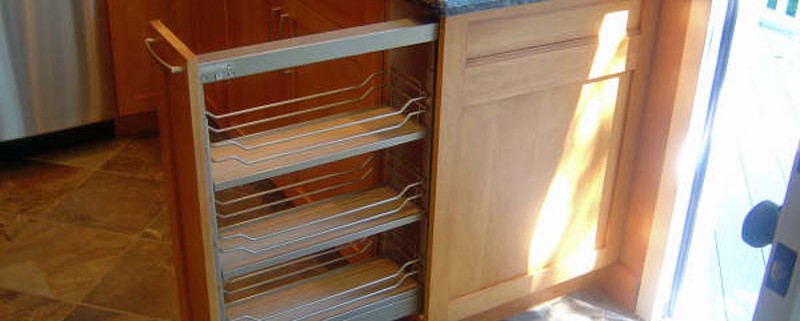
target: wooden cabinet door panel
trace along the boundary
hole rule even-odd
[[[385,0],[350,0],[346,1],[324,0],[294,0],[294,1],[303,3],[308,7],[314,8],[314,10],[331,22],[343,28],[349,28],[371,23],[383,22],[384,18],[384,14]]]
[[[585,7],[576,8],[575,1],[554,1],[547,4],[524,6],[517,10],[504,10],[509,16],[535,26],[539,15],[548,20],[555,16],[584,24],[593,19],[599,24],[592,34],[576,34],[575,38],[505,51],[475,56],[469,50],[473,40],[488,35],[483,29],[496,29],[484,19],[506,25],[497,12],[453,17],[445,21],[439,106],[430,257],[428,311],[429,320],[461,320],[518,299],[542,292],[608,265],[616,259],[617,245],[606,241],[609,233],[617,233],[618,214],[611,211],[623,130],[628,110],[628,91],[638,52],[636,32],[631,32],[628,18],[638,15],[638,1],[580,1]],[[540,33],[563,34],[551,29]],[[506,38],[506,43],[513,44],[518,40]],[[522,17],[527,8],[532,17]],[[530,30],[525,24],[514,27]],[[558,25],[550,28],[571,28]]]
[[[573,84],[517,96],[504,100],[468,106],[462,111],[459,130],[454,138],[464,142],[452,154],[460,168],[447,176],[462,195],[460,200],[441,208],[457,214],[458,218],[450,222],[452,250],[448,254],[448,262],[460,262],[449,265],[450,293],[453,298],[458,298],[508,280],[533,274],[579,255],[594,255],[601,219],[606,213],[610,191],[606,179],[614,179],[612,163],[620,137],[613,135],[619,132],[621,114],[624,110],[619,98],[621,78],[617,77],[585,85]]]
[[[296,67],[296,80],[297,96],[305,96],[360,84],[372,74],[382,70],[382,53],[371,53],[362,55],[327,61]],[[294,21],[295,36],[302,36],[336,30],[345,27],[328,19],[315,8],[310,7],[299,1],[287,3],[288,10]],[[379,89],[356,103],[350,103],[328,109],[302,115],[300,119],[307,120],[363,108],[375,107],[380,101]],[[306,109],[335,102],[357,98],[367,91],[367,87],[363,89],[314,100],[307,104],[299,104],[299,109]],[[366,24],[352,22],[349,24]]]
[[[383,53],[371,53],[296,67],[293,72],[297,97],[301,97],[360,84],[371,75],[382,70]],[[285,11],[292,20],[291,29],[294,36],[302,36],[373,23],[360,16],[345,20],[331,20],[330,16],[335,16],[333,9],[340,6],[330,1],[311,1],[307,5],[304,1],[295,0],[286,2]],[[363,88],[295,104],[293,107],[299,110],[304,110],[348,100],[354,100],[353,102],[313,112],[302,114],[297,117],[301,122],[345,112],[379,106],[381,99],[381,89],[369,91],[370,85],[379,87],[380,83],[377,79]],[[343,189],[339,189],[335,192],[358,190],[376,183],[380,178],[381,153],[377,152],[342,161],[336,162],[297,172],[297,178],[304,179],[315,177],[322,173],[352,168],[365,161],[367,157],[374,157],[375,171],[367,179]],[[383,13],[372,7],[371,17],[377,16]],[[376,0],[363,0],[358,2],[383,3]],[[308,184],[306,188],[315,188],[316,184]],[[320,197],[328,196],[321,193]]]
[[[163,1],[153,0],[108,0],[108,9],[116,91],[120,117],[155,110],[163,98],[163,90],[161,83],[161,72],[148,54],[143,41],[148,35],[148,21],[161,18],[165,9]]]
[[[635,56],[637,51],[629,49],[638,44],[638,36],[630,37],[623,35],[615,39],[605,39],[599,42],[597,38],[585,38],[555,45],[549,45],[526,52],[514,54],[509,57],[477,59],[467,65],[465,80],[466,101],[473,104],[495,100],[568,84],[572,84],[590,79],[598,79],[621,73],[633,67],[637,60]],[[603,50],[614,52],[607,55],[597,54]]]
[[[621,14],[626,16],[624,23],[630,28],[634,28],[640,24],[640,0],[619,0],[591,1],[579,0],[568,3],[564,1],[552,1],[548,4],[544,4],[524,14],[499,14],[495,17],[490,13],[483,19],[472,23],[467,34],[467,56],[471,58],[567,41],[589,37],[596,37],[600,29],[608,19],[614,19],[616,14]],[[553,7],[559,8],[553,11]]]
[[[226,0],[227,20],[226,24],[227,34],[227,47],[232,48],[258,44],[274,40],[271,24],[280,13],[281,4],[275,4],[262,0]],[[225,83],[226,91],[224,96],[226,96],[224,110],[228,112],[247,109],[288,99],[294,95],[294,77],[292,69],[288,69],[240,78]],[[248,116],[236,119],[241,122],[252,121],[284,114],[290,112],[291,108],[281,108],[252,113]],[[280,127],[295,123],[298,119],[290,117],[282,120],[265,123],[263,127],[257,126],[249,127],[247,132],[253,132]]]

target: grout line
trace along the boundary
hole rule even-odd
[[[79,304],[68,300],[46,296],[39,294],[25,292],[14,289],[4,287],[0,287],[0,290],[14,293],[14,294],[27,296],[39,299],[42,299],[55,302],[55,303],[66,304],[73,306],[64,316],[56,321],[63,321],[77,308]],[[50,302],[46,302],[49,304]]]
[[[112,149],[112,151],[97,167],[76,165],[74,164],[70,164],[64,161],[46,159],[41,157],[42,155],[35,156],[29,157],[25,157],[26,160],[30,160],[44,163],[51,164],[59,165],[96,171],[103,167],[106,163],[119,154],[121,150],[129,145],[132,139],[128,138],[123,139],[113,138],[110,140],[119,140],[123,142],[117,147]],[[99,140],[96,141],[88,142],[75,146],[70,146],[52,149],[49,151],[53,151],[66,150],[71,148],[80,147],[84,147],[90,144],[102,142]],[[90,154],[98,154],[96,151]]]
[[[78,301],[73,301],[54,296],[44,296],[39,294],[24,292],[13,290],[12,291],[28,295],[32,295],[72,304],[76,305],[85,305],[95,307],[100,307],[84,301],[88,295],[92,293],[97,287],[108,275],[115,267],[119,266],[123,258],[130,253],[134,246],[141,242],[148,242],[159,246],[164,245],[171,246],[172,242],[161,241],[143,238],[136,235],[130,235],[98,228],[79,225],[72,223],[65,223],[42,218],[23,216],[26,219],[42,223],[54,225],[65,225],[78,228],[82,228],[97,231],[109,233],[126,239],[128,243],[113,260],[113,261],[100,277],[96,279],[93,283]],[[136,315],[138,314],[128,312],[109,308],[103,308],[110,311],[121,312]],[[12,242],[7,248],[12,251],[16,242]],[[139,315],[153,319],[157,318]],[[174,265],[170,263],[175,269]]]
[[[162,321],[171,320],[169,319],[164,319],[157,317],[149,316],[117,309],[106,307],[101,306],[89,303],[77,303],[76,308],[79,306],[84,306],[100,310],[117,313],[124,315],[130,315],[144,318],[152,320]]]
[[[128,172],[104,169],[105,165],[112,160],[121,154],[122,151],[127,147],[131,146],[134,142],[138,140],[154,139],[159,139],[159,135],[155,135],[151,137],[127,137],[124,139],[128,140],[119,148],[105,161],[96,169],[99,171],[105,173],[111,173],[116,174],[120,176],[126,177],[130,177],[165,183],[165,178],[160,179],[151,177],[147,177],[144,175],[140,175],[128,173]],[[163,166],[160,167],[161,171],[163,175]],[[136,150],[142,150],[140,148]]]
[[[66,225],[72,227],[80,228],[99,231],[130,239],[136,239],[138,235],[132,235],[126,234],[122,232],[113,231],[97,227],[87,226],[69,222],[64,222],[42,217],[36,217],[28,215],[10,213],[13,215],[20,216],[27,219],[41,223],[56,225]]]
[[[92,178],[99,173],[109,174],[125,178],[134,178],[148,181],[153,183],[164,184],[166,180],[149,177],[144,177],[123,172],[107,170],[102,169],[106,164],[119,155],[122,151],[133,143],[134,139],[127,138],[96,167],[92,166],[82,166],[51,160],[29,157],[25,159],[37,163],[68,167],[86,171],[87,175],[77,182],[74,187],[69,189],[51,206],[38,215],[34,214],[8,213],[11,215],[18,216],[30,222],[43,223],[57,228],[65,226],[112,234],[120,237],[127,242],[123,249],[114,257],[106,270],[88,287],[86,291],[77,302],[58,297],[24,292],[16,290],[11,291],[31,296],[43,298],[72,305],[72,309],[64,316],[63,320],[70,316],[78,307],[83,306],[125,315],[137,316],[153,320],[167,320],[97,305],[89,303],[84,301],[108,276],[113,270],[121,264],[123,258],[130,254],[135,245],[145,242],[160,245],[169,245],[173,242],[143,237],[145,230],[153,225],[163,212],[163,205],[158,208],[149,222],[140,231],[130,234],[97,227],[80,225],[73,222],[63,222],[44,217],[53,212],[80,189]],[[8,249],[12,249],[19,242],[11,242]]]
[[[64,320],[77,310],[78,307],[83,306],[95,309],[116,313],[123,315],[130,315],[152,320],[157,321],[167,321],[171,319],[162,319],[162,318],[145,315],[140,314],[97,305],[89,303],[79,302],[56,297],[44,296],[39,294],[24,292],[17,290],[3,287],[2,290],[24,295],[27,296],[39,298],[65,304],[72,305],[72,309],[67,313],[58,321],[62,321]]]
[[[111,266],[103,273],[103,275],[96,279],[94,283],[90,286],[88,291],[80,298],[78,304],[87,304],[85,301],[88,296],[107,278],[110,272],[121,264],[122,258],[126,256],[131,250],[136,243],[136,239],[134,239],[129,241],[129,242],[123,251],[121,251],[121,254],[115,258],[113,263],[109,265]]]
[[[110,267],[99,277],[95,281],[81,297],[79,302],[83,303],[87,296],[93,292],[97,287],[108,275],[115,267],[119,266],[121,262],[123,257],[131,251],[136,242],[135,238],[131,238],[126,246],[124,250],[121,251],[120,255],[116,256],[113,263],[109,265]]]
[[[138,238],[142,239],[146,239],[153,240],[152,238],[148,238],[144,235],[147,231],[149,229],[154,225],[163,213],[164,211],[164,206],[161,206],[161,207],[158,211],[154,216],[137,235]],[[160,240],[156,240],[154,241],[158,241]]]
[[[43,215],[49,215],[59,207],[64,202],[81,188],[96,174],[97,170],[88,169],[66,165],[60,165],[79,169],[89,171],[88,175],[81,179],[74,187],[70,189],[61,196],[53,205],[42,212],[37,214],[32,213],[30,214],[16,214],[21,215],[28,217]]]
[[[148,238],[143,236],[145,229],[151,226],[162,212],[161,208],[148,223],[140,231],[127,234],[123,232],[115,231],[99,227],[89,226],[79,224],[71,222],[64,222],[41,216],[49,214],[57,208],[69,195],[65,195],[62,200],[58,201],[57,204],[43,213],[37,214],[30,214],[10,212],[1,212],[5,215],[21,217],[28,220],[36,222],[54,225],[65,225],[77,228],[82,228],[92,230],[100,231],[122,237],[134,239],[139,239],[157,243],[171,244],[172,240],[159,240]]]
[[[101,168],[105,165],[112,159],[119,155],[123,149],[124,150],[127,147],[131,145],[134,140],[134,139],[130,137],[120,138],[115,137],[114,139],[124,139],[125,141],[124,143],[119,146],[110,156],[108,159],[101,164],[99,168]]]
[[[8,213],[15,215],[24,217],[30,219],[37,219],[41,221],[49,221],[38,216],[48,216],[64,203],[68,198],[72,196],[90,180],[96,174],[97,170],[88,169],[66,165],[62,165],[58,164],[59,166],[63,166],[85,170],[89,171],[88,175],[81,179],[77,184],[62,195],[60,197],[52,206],[48,207],[41,212],[37,213]]]
[[[121,178],[132,178],[149,181],[151,182],[165,184],[166,180],[163,178],[160,179],[158,178],[149,177],[145,175],[141,175],[133,174],[126,172],[113,170],[109,170],[100,168],[95,171],[97,172],[107,174],[111,174],[117,176]]]
[[[54,160],[50,160],[41,158],[35,156],[33,157],[28,157],[24,158],[24,160],[42,163],[52,165],[56,165],[74,168],[92,170],[96,170],[96,168],[81,166],[76,165]]]
[[[124,172],[100,168],[96,171],[103,173],[110,174],[114,174],[121,177],[129,178],[133,178],[150,181],[155,182],[162,183],[166,182],[166,178],[158,178],[150,177],[146,175],[131,174],[127,172]],[[163,166],[162,168],[162,175],[163,173]]]
[[[141,237],[136,237],[138,240],[160,245],[172,245],[172,242],[170,241],[163,241],[155,240],[147,238]]]
[[[69,312],[65,314],[63,318],[59,319],[59,321],[61,321],[65,320],[72,315],[79,305],[74,303],[71,303],[66,301],[60,300],[55,300],[58,302],[70,304],[72,305],[72,307]]]
[[[85,301],[87,296],[93,292],[108,276],[112,270],[120,265],[123,258],[130,254],[135,245],[142,241],[148,242],[159,243],[159,242],[144,239],[136,237],[131,237],[133,238],[121,255],[119,255],[109,269],[105,272],[103,276],[97,279],[90,289],[80,300],[77,304],[118,313],[138,316],[155,320],[169,320],[156,317],[143,315],[122,310],[101,306],[91,303]],[[175,298],[176,302],[181,298]],[[174,265],[170,263],[173,267],[174,270]]]

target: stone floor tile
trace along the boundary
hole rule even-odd
[[[105,310],[82,305],[75,308],[63,321],[162,321],[156,319],[130,314]]]
[[[177,290],[175,274],[170,244],[141,239],[123,256],[115,267],[111,269],[101,281],[83,301],[88,304],[110,308],[116,310],[163,319],[169,319],[173,320],[178,318]]]
[[[65,300],[71,302],[78,302],[94,287],[104,274],[114,266],[131,243],[132,238],[101,230],[66,224],[41,221],[19,216],[3,215],[0,231],[5,243],[0,249],[0,287],[26,293]]]
[[[153,220],[165,205],[165,191],[162,182],[118,175],[105,172],[97,172],[58,206],[43,217],[55,221],[105,229],[110,231],[134,235],[139,235]]]
[[[0,289],[0,321],[60,321],[74,309],[74,305],[56,300],[41,297],[33,295],[25,294],[10,290]]]
[[[36,154],[30,158],[44,162],[60,164],[89,169],[98,169],[102,166],[118,152],[129,143],[130,138],[119,138],[117,139],[105,139],[94,142],[69,146],[64,148],[47,151]]]
[[[19,239],[29,239],[33,236],[41,233],[51,227],[51,225],[44,223],[33,222],[29,217],[20,215],[4,213],[0,211],[0,253],[11,247],[14,242]]]
[[[53,164],[49,164],[33,161],[17,161],[0,165],[0,209],[6,213],[41,215],[48,212],[90,176],[92,171],[85,169]]]
[[[160,142],[157,136],[134,138],[101,168],[104,170],[144,178],[160,180],[164,180],[164,175],[161,161]]]

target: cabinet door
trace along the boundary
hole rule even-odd
[[[305,96],[362,83],[371,75],[383,71],[383,53],[378,52],[296,67],[296,87],[298,96]],[[383,20],[383,11],[377,5],[383,2],[371,0],[357,2],[368,2],[374,5],[368,7],[371,11],[367,18],[353,19],[332,21],[329,17],[338,16],[331,4],[324,5],[320,1],[318,6],[305,5],[303,1],[296,0],[287,3],[287,10],[293,21],[293,31],[296,36],[302,36],[374,23]],[[355,103],[302,116],[303,120],[313,119],[355,109],[374,107],[380,102],[379,89]],[[324,100],[315,100],[313,104],[330,103]],[[354,94],[347,98],[351,99],[360,98]],[[333,96],[334,100],[343,98],[340,96]],[[302,108],[311,107],[300,104]],[[363,90],[355,94],[360,95]]]
[[[369,24],[383,20],[382,1],[364,0],[342,2],[293,0],[285,2],[286,12],[292,20],[291,29],[294,36],[303,36]],[[381,72],[383,68],[383,52],[366,54],[301,66],[294,68],[296,95],[302,97],[355,85],[362,83],[372,75]],[[348,99],[352,103],[303,114],[298,116],[299,120],[306,121],[350,111],[376,107],[381,103],[381,90],[378,81],[371,81],[368,86],[352,91],[299,103],[293,106],[300,110],[306,110]],[[355,158],[347,162],[336,162],[297,172],[298,179],[307,179],[318,176],[322,173],[351,168],[362,162],[368,157],[377,157],[376,164],[381,164],[379,151],[360,158]],[[378,170],[370,178],[349,188],[354,191],[366,187],[375,182]],[[361,13],[353,16],[340,16],[341,8],[350,8]],[[362,7],[354,5],[355,3],[372,4]],[[320,194],[320,198],[328,195]]]
[[[148,22],[153,19],[160,19],[165,9],[163,1],[153,0],[108,0],[108,5],[111,41],[115,80],[119,112],[120,117],[150,111],[154,111],[163,98],[163,94],[160,81],[161,72],[148,54],[143,41],[147,36]]]
[[[554,287],[612,263],[616,259],[619,215],[611,210],[624,123],[626,117],[629,82],[635,66],[636,37],[633,31],[638,25],[639,2],[635,1],[554,1],[504,10],[447,18],[443,35],[438,123],[429,278],[428,320],[459,320],[544,291],[556,291]]]

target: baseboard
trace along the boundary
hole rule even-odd
[[[641,279],[641,277],[636,275],[622,264],[617,262],[599,271],[596,286],[602,290],[608,297],[613,302],[624,309],[630,311],[635,311]]]

